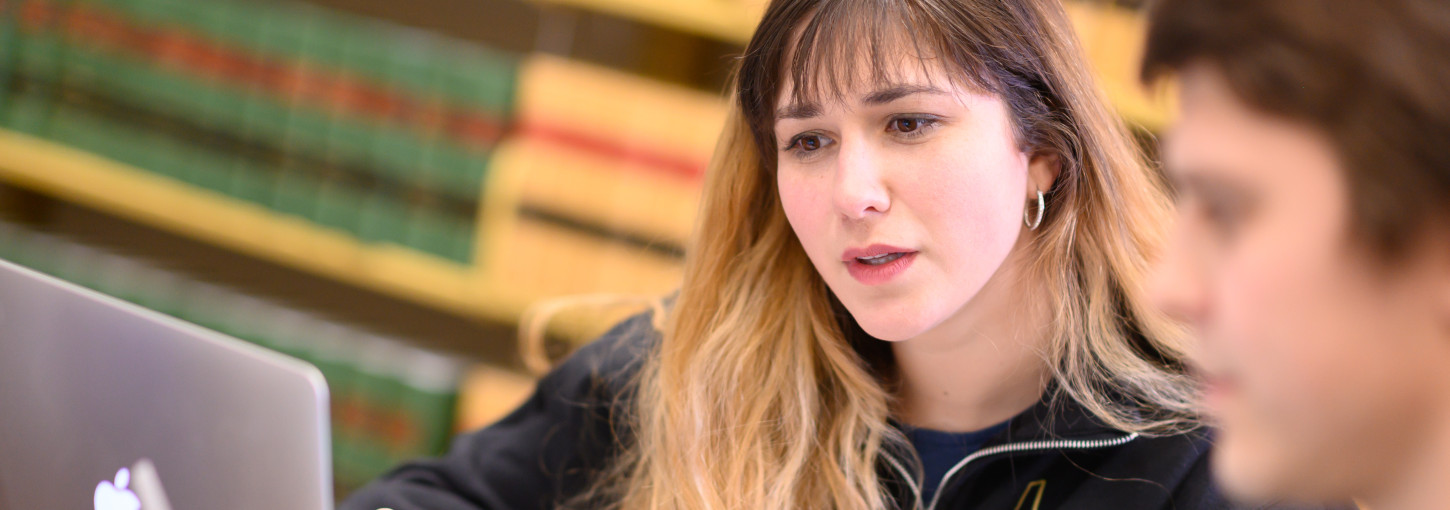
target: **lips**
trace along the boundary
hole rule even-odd
[[[880,265],[889,263],[907,254],[902,252],[894,252],[873,257],[868,257],[856,258],[855,260],[868,265]]]
[[[887,283],[906,270],[913,262],[918,252],[910,249],[887,245],[877,244],[862,248],[846,249],[841,258],[851,276],[866,285],[878,285]]]
[[[1221,410],[1226,400],[1234,397],[1239,391],[1237,379],[1222,371],[1206,368],[1201,365],[1192,365],[1192,374],[1198,382],[1201,390],[1205,405],[1211,413]]]
[[[914,250],[889,245],[879,244],[875,244],[862,248],[852,248],[848,249],[842,254],[842,262],[850,262],[854,260],[878,258],[894,254],[900,254],[915,253]]]

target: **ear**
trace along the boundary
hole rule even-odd
[[[1434,319],[1440,330],[1442,340],[1450,343],[1450,227],[1436,225],[1421,233],[1420,237],[1412,247],[1413,252],[1395,265],[1397,271],[1402,271],[1426,302],[1429,313],[1434,314]]]
[[[1029,200],[1035,199],[1037,191],[1041,191],[1045,193],[1052,189],[1052,187],[1062,170],[1061,159],[1056,153],[1045,152],[1032,155],[1028,165],[1028,178],[1026,194]]]
[[[1435,242],[1433,258],[1438,265],[1434,278],[1434,297],[1436,301],[1435,309],[1439,316],[1440,323],[1446,325],[1446,329],[1450,332],[1450,231],[1443,229],[1437,229],[1435,235],[1439,236]]]

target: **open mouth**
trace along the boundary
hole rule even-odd
[[[863,264],[877,266],[887,264],[900,258],[907,254],[904,252],[893,252],[870,257],[856,257],[855,260]]]
[[[917,252],[913,251],[892,251],[868,256],[857,256],[846,259],[846,268],[852,277],[864,284],[871,285],[877,285],[884,284],[894,279],[908,268],[916,258]]]

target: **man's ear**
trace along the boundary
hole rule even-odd
[[[1432,288],[1437,289],[1433,298],[1437,300],[1435,310],[1439,315],[1438,320],[1445,328],[1450,329],[1450,229],[1436,229],[1436,235],[1442,236],[1434,244],[1433,250],[1437,253],[1435,257],[1439,262],[1440,266],[1435,273],[1437,280]]]

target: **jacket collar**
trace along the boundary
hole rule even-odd
[[[1098,439],[1122,436],[1124,432],[1108,426],[1073,399],[1053,386],[1048,389],[1036,403],[1008,420],[1006,429],[987,442],[984,447],[1000,444],[1055,439]],[[904,428],[901,423],[893,419],[890,424],[899,429]]]
[[[1008,425],[1006,430],[988,443],[988,445],[1054,439],[1098,439],[1122,436],[1125,432],[1110,427],[1065,393],[1049,387],[1041,399],[1031,407],[1008,420]]]
[[[1004,445],[1059,440],[1071,440],[1086,441],[1120,439],[1128,434],[1105,424],[1064,393],[1055,390],[1053,385],[1034,405],[1008,420],[1007,428],[983,445],[983,449]],[[899,502],[915,501],[919,487],[914,487],[921,474],[910,445],[887,445],[878,473],[882,475],[886,488]],[[900,429],[903,425],[891,419],[892,426]]]

